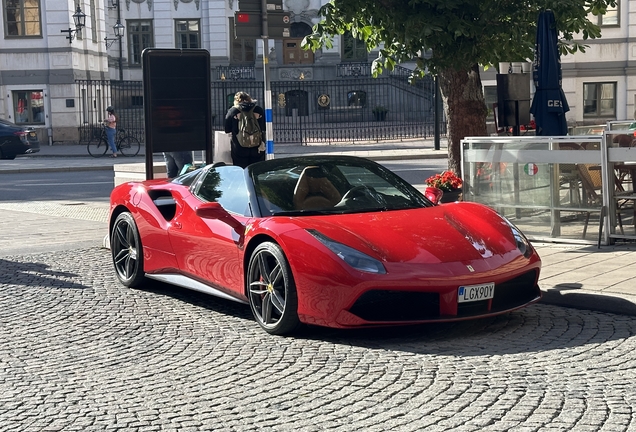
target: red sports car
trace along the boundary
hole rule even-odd
[[[538,281],[541,261],[533,247],[516,227],[488,207],[474,203],[438,204],[438,189],[426,191],[430,199],[383,166],[364,158],[333,156],[314,156],[275,159],[253,164],[245,169],[229,165],[209,165],[171,180],[154,180],[121,184],[112,191],[109,224],[113,263],[120,282],[134,288],[150,278],[249,304],[257,323],[270,334],[285,334],[294,331],[301,323],[342,328],[459,320],[505,313],[540,300]]]

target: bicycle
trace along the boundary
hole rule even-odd
[[[126,133],[125,129],[117,129],[115,140],[117,151],[124,156],[136,156],[140,150],[140,143],[138,139],[131,135]],[[109,148],[108,141],[106,135],[105,126],[102,125],[100,135],[92,138],[87,145],[87,150],[90,155],[94,157],[102,157],[108,152]]]

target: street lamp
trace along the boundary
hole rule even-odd
[[[67,30],[61,30],[62,33],[68,33],[67,39],[69,39],[70,44],[74,38],[76,33],[80,33],[82,28],[85,26],[86,15],[82,11],[80,6],[78,5],[75,13],[72,15],[75,26],[75,29],[70,28]]]
[[[123,82],[123,73],[122,64],[123,48],[122,41],[124,34],[125,27],[121,23],[121,17],[120,0],[111,0],[110,4],[113,6],[108,6],[108,9],[117,9],[117,19],[116,23],[113,28],[114,33],[115,37],[111,38],[106,37],[104,40],[105,41],[106,49],[109,49],[115,41],[119,41],[119,57],[118,62],[119,76],[119,80]]]
[[[113,38],[109,38],[107,37],[104,39],[106,46],[107,49],[111,47],[114,42],[117,41],[121,40],[124,34],[125,28],[120,22],[121,21],[117,21],[117,22],[113,27],[115,37]]]

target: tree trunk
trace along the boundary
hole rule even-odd
[[[487,110],[483,94],[478,65],[474,65],[470,70],[464,70],[446,69],[442,70],[439,76],[447,123],[448,153],[448,169],[458,174],[461,173],[460,161],[461,149],[460,141],[467,136],[487,136],[486,123]]]

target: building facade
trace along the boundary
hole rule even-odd
[[[318,10],[327,0],[282,0],[283,9],[291,14],[289,37],[270,41],[265,50],[260,39],[235,38],[234,16],[239,7],[239,0],[3,0],[2,38],[0,42],[0,118],[38,128],[42,143],[79,141],[79,129],[89,110],[101,113],[110,102],[109,95],[89,91],[76,83],[80,80],[99,81],[142,81],[141,54],[144,48],[204,48],[211,54],[212,80],[247,79],[262,80],[263,52],[268,56],[272,80],[330,80],[340,77],[370,76],[368,60],[375,56],[366,52],[363,43],[348,35],[335,38],[333,47],[313,53],[300,49],[301,40],[318,20]],[[621,0],[617,8],[610,10],[598,23],[602,25],[603,39],[589,42],[587,53],[563,57],[563,85],[571,109],[567,116],[570,124],[588,124],[633,118],[636,101],[636,81],[633,66],[636,53],[635,33],[636,1]],[[492,68],[482,76],[488,104],[492,103],[493,93],[496,101],[495,73]],[[75,34],[72,16],[78,6],[86,15],[86,26]],[[124,36],[117,40],[113,29],[118,23],[124,27]]]

